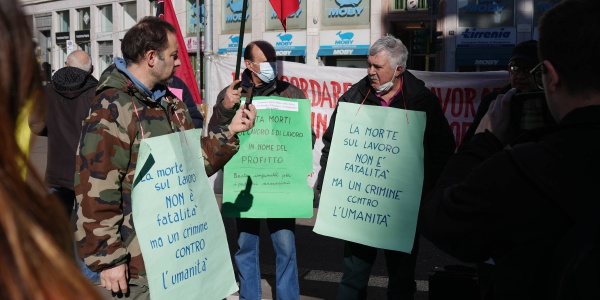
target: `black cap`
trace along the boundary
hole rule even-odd
[[[529,40],[523,42],[519,44],[513,49],[511,57],[509,61],[510,62],[517,60],[525,62],[529,67],[533,67],[539,63],[538,52],[538,42],[535,40]]]

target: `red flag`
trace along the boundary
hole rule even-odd
[[[299,7],[299,0],[269,0],[273,8],[282,24],[284,31],[287,31],[286,24],[286,18],[298,11]]]
[[[173,8],[172,1],[170,0],[164,0],[163,9],[159,9],[163,0],[159,0],[157,15],[172,24],[175,28],[179,51],[178,54],[181,64],[176,71],[174,75],[182,79],[189,89],[196,103],[201,104],[202,100],[198,88],[185,43],[183,39],[177,18]],[[198,47],[198,60],[199,58],[200,47]]]

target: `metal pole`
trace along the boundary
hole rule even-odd
[[[235,79],[238,79],[240,74],[241,60],[242,54],[243,40],[245,28],[246,16],[247,12],[248,0],[243,0],[243,4],[240,30],[238,48],[236,65],[235,74]]]
[[[201,21],[201,17],[202,13],[200,0],[196,0],[196,19],[197,17],[196,24],[197,24],[196,31],[197,46],[196,59],[196,83],[198,87],[198,92],[199,90],[203,98],[207,97],[202,93],[201,84],[201,63],[202,59],[201,42],[201,27],[203,26],[200,21]]]
[[[211,71],[211,65],[209,61],[212,57],[213,53],[213,25],[212,10],[213,6],[212,4],[212,0],[204,0],[205,5],[204,32],[205,41],[204,54],[204,71],[203,78],[205,90],[204,94],[203,103],[208,104],[212,103],[212,99],[209,99],[209,97],[213,97],[208,90]],[[208,124],[208,120],[212,111],[208,109],[205,116],[205,125]],[[203,136],[208,136],[208,130],[203,130]]]

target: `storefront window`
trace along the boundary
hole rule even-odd
[[[98,7],[99,11],[100,29],[101,32],[112,32],[113,30],[113,18],[112,5],[108,5],[106,6],[102,6]]]
[[[111,41],[106,41],[102,42],[98,42],[99,56],[99,66],[101,71],[105,70],[105,69],[113,63],[113,42]]]
[[[59,22],[58,26],[59,32],[67,32],[70,30],[69,17],[69,11],[61,11],[57,13],[58,15]]]
[[[91,21],[90,13],[90,9],[88,8],[82,8],[84,9],[79,9],[77,10],[78,20],[78,30],[89,30],[90,28],[90,19]]]
[[[136,3],[134,2],[127,2],[129,3],[124,3],[122,4],[123,10],[123,25],[124,29],[128,29],[134,26],[137,22],[137,12]]]

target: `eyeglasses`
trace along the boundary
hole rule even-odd
[[[544,73],[543,62],[541,62],[535,66],[535,67],[528,72],[533,75],[533,78],[535,83],[540,90],[544,90],[544,88],[542,78],[542,73]]]
[[[525,74],[527,77],[530,73],[530,69],[518,66],[519,65],[509,65],[509,71],[512,75],[516,75],[519,73]]]

